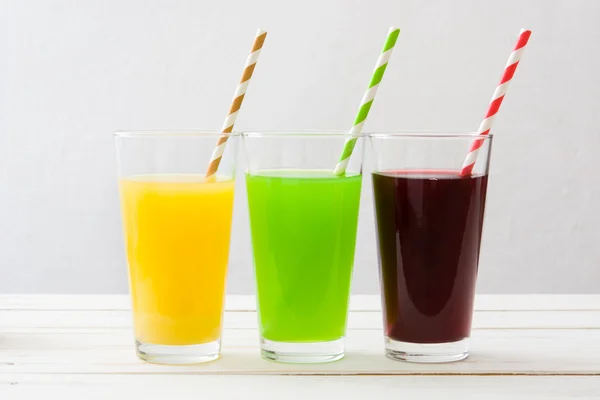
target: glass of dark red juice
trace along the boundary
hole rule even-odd
[[[375,167],[372,178],[375,203],[386,354],[392,359],[427,363],[460,361],[468,356],[471,325],[484,213],[492,136],[479,136],[475,134],[433,133],[384,133],[369,135]],[[479,147],[474,157],[465,158],[475,142]],[[476,162],[471,171],[462,167],[471,163],[474,158]]]

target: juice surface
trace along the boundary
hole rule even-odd
[[[334,176],[331,171],[309,170],[267,170],[246,176],[258,297],[261,336],[269,340],[283,342],[307,342],[336,340],[342,338],[345,332],[349,291],[354,257],[358,213],[362,175]]]
[[[415,343],[439,343],[454,342],[467,338],[470,334],[488,175],[460,177],[459,171],[427,171],[384,171],[372,174],[378,234],[381,285],[384,298],[385,335],[394,340]]]
[[[145,343],[168,345],[190,345],[212,342],[220,337],[234,193],[234,180],[218,180],[214,182],[205,182],[202,175],[137,175],[120,180],[121,196],[136,339]]]

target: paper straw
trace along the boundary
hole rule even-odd
[[[501,80],[494,92],[486,115],[479,127],[477,134],[483,136],[488,135],[491,129],[494,120],[499,110],[523,53],[530,37],[532,31],[521,29],[517,42],[513,51],[510,55]],[[461,172],[461,176],[468,176],[471,174],[477,159],[478,152],[484,143],[484,139],[475,139],[472,143],[469,152],[466,157]]]
[[[231,133],[233,129],[236,120],[251,78],[266,37],[267,32],[259,29],[257,33],[250,53],[246,61],[243,73],[234,95],[232,103],[230,107],[229,112],[222,126],[221,132],[225,134],[220,137],[212,154],[211,159],[206,174],[206,179],[211,178],[217,171],[229,136],[227,134]]]
[[[354,121],[354,124],[350,132],[351,137],[345,141],[343,150],[338,163],[335,168],[334,173],[337,175],[344,175],[349,161],[358,138],[362,131],[363,126],[367,118],[375,96],[386,69],[393,50],[400,32],[399,28],[391,27],[388,33],[384,47],[375,67],[369,86],[364,94],[357,114]]]

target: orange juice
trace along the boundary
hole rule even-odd
[[[212,342],[220,338],[234,193],[234,180],[218,180],[206,183],[203,175],[138,175],[121,179],[120,184],[121,196],[136,339],[143,343],[166,345],[192,345]]]

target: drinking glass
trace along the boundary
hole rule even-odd
[[[243,134],[243,146],[248,164],[246,177],[257,294],[262,357],[279,362],[312,363],[333,361],[343,357],[350,286],[353,264],[362,175],[363,136],[359,138],[345,173],[338,176],[333,172],[349,134],[337,132],[259,132]]]
[[[220,354],[223,308],[233,206],[236,144],[239,134],[225,134],[228,139],[217,173],[208,179],[205,175],[214,148],[222,133],[204,131],[184,132],[160,132],[117,132],[116,137],[119,165],[119,182],[136,345],[137,354],[141,359],[151,362],[171,364],[197,363],[216,359]]]
[[[416,362],[445,362],[462,360],[467,357],[483,222],[492,136],[478,136],[474,134],[430,133],[375,133],[368,136],[375,165],[373,175],[373,188],[375,203],[386,352],[389,358]],[[461,175],[462,166],[471,145],[477,139],[481,145],[472,174]]]

